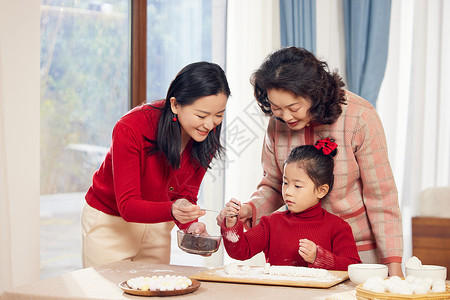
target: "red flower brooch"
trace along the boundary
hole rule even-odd
[[[325,138],[325,139],[318,140],[314,146],[318,149],[321,150],[324,154],[328,155],[334,151],[338,146],[334,141],[329,138]]]

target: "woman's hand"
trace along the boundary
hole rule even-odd
[[[306,262],[310,263],[314,263],[317,253],[317,247],[315,243],[307,239],[300,239],[299,242],[299,248],[298,252]]]
[[[193,204],[186,199],[177,199],[172,205],[171,210],[172,208],[172,214],[175,219],[179,222],[183,224],[196,220],[206,214],[206,212],[201,210],[199,206]]]
[[[208,232],[206,230],[206,226],[204,223],[200,222],[194,222],[187,228],[186,232],[188,233],[195,234],[199,234],[203,236],[209,236]]]
[[[390,277],[393,276],[405,277],[403,275],[402,268],[400,263],[396,263],[394,262],[392,263],[387,264],[388,268],[388,273]]]
[[[206,230],[206,226],[204,223],[200,222],[194,222],[187,228],[186,232],[192,234],[198,234],[201,236],[209,236],[208,232]],[[212,255],[212,253],[208,253],[210,254],[200,254],[201,256],[208,257]]]

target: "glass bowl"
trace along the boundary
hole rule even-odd
[[[208,235],[188,233],[184,230],[177,230],[177,240],[179,248],[188,253],[192,254],[196,254],[206,256],[210,255],[218,250],[220,246],[222,237],[221,235]]]

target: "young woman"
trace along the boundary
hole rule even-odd
[[[198,62],[186,66],[177,75],[169,87],[166,99],[134,108],[119,120],[113,130],[111,147],[102,164],[93,177],[93,182],[86,195],[86,203],[82,212],[82,250],[83,266],[87,267],[122,260],[137,260],[155,263],[170,263],[170,232],[175,223],[180,228],[187,228],[189,232],[202,232],[206,230],[205,225],[195,221],[206,213],[196,205],[199,187],[211,160],[221,154],[222,148],[220,141],[221,125],[230,91],[224,71],[216,64],[205,62]]]
[[[335,187],[322,205],[326,210],[344,219],[352,228],[360,257],[363,263],[382,263],[388,265],[390,276],[396,275],[403,276],[401,266],[403,251],[402,221],[399,207],[397,190],[388,157],[384,130],[375,108],[361,97],[343,89],[344,84],[337,72],[329,72],[327,63],[319,60],[310,52],[301,48],[292,47],[281,49],[271,54],[251,77],[256,99],[263,113],[272,117],[269,122],[265,137],[262,154],[263,178],[248,202],[242,205],[239,217],[249,227],[256,225],[262,216],[272,213],[284,204],[281,195],[283,162],[292,148],[301,145],[312,145],[314,141],[326,136],[334,139],[341,149],[336,157],[335,176]]]
[[[332,156],[336,154],[336,144],[328,139],[322,139],[314,146],[310,145],[300,146],[293,149],[285,162],[282,187],[282,196],[288,211],[274,213],[269,216],[263,216],[259,224],[251,228],[244,233],[243,228],[243,223],[235,217],[226,217],[222,227],[223,241],[228,254],[233,258],[241,260],[248,259],[263,251],[266,257],[266,261],[272,265],[288,265],[347,271],[348,265],[361,262],[357,251],[355,242],[350,226],[343,220],[336,216],[329,213],[321,207],[320,203],[332,189],[334,180],[333,173],[334,164]],[[224,215],[238,214],[240,206],[238,200],[233,200],[226,204]]]

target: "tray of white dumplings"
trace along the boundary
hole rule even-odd
[[[435,278],[435,279],[427,277],[423,278],[414,276],[408,276],[405,278],[401,278],[398,276],[392,276],[387,279],[383,279],[379,277],[372,277],[367,279],[365,283],[360,284],[355,288],[356,292],[356,298],[359,299],[436,299],[450,299],[450,287],[442,278]]]
[[[194,292],[199,288],[201,282],[184,276],[168,275],[163,276],[143,276],[132,278],[126,281],[119,283],[119,286],[125,293],[140,296],[154,296],[158,297],[165,296],[172,296],[181,295]]]

